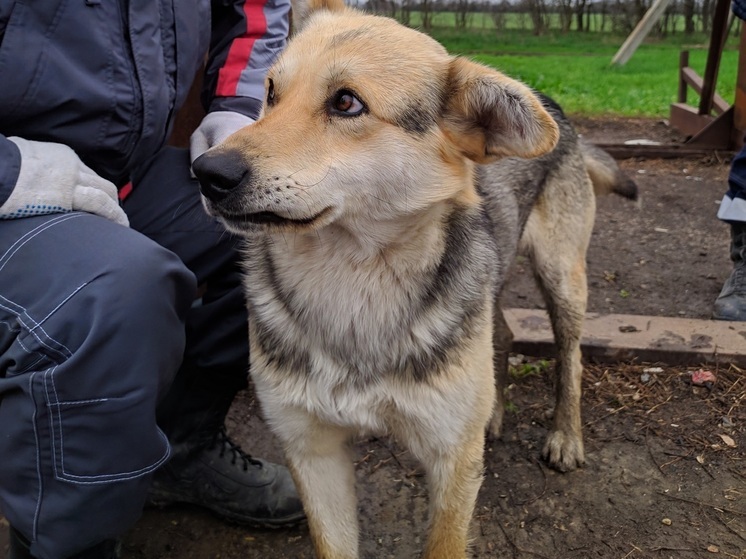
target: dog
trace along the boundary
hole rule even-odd
[[[511,337],[499,306],[500,289],[520,246],[529,254],[546,300],[556,339],[558,384],[554,421],[542,453],[551,466],[564,471],[584,462],[580,415],[581,329],[586,307],[585,256],[594,220],[595,202],[591,171],[598,190],[634,191],[613,162],[582,142],[556,104],[496,70],[448,54],[438,42],[393,20],[345,8],[341,0],[313,0],[293,7],[297,33],[268,74],[263,114],[255,124],[238,132],[193,162],[208,212],[222,220],[228,230],[245,238],[245,284],[249,311],[251,375],[266,420],[283,445],[288,464],[303,501],[316,554],[323,559],[358,558],[358,529],[353,466],[346,443],[361,433],[392,433],[425,467],[429,485],[430,527],[423,557],[430,559],[465,558],[469,526],[483,474],[483,450],[486,433],[498,436],[502,427],[504,380]]]

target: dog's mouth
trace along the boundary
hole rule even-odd
[[[221,213],[221,217],[227,222],[234,226],[244,226],[283,227],[289,227],[294,228],[311,226],[332,211],[329,207],[312,216],[300,218],[292,218],[280,215],[276,213],[268,211],[264,211],[252,213],[232,214]]]

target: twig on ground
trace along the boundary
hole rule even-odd
[[[547,488],[547,478],[541,463],[535,460],[531,460],[538,466],[543,478],[543,487],[541,493],[525,501],[517,502],[513,499],[513,495],[512,491],[510,492],[511,496],[511,504],[514,506],[524,506],[534,502],[544,496],[546,492]]]
[[[698,505],[704,507],[709,507],[715,510],[720,511],[726,512],[737,515],[742,516],[746,516],[746,511],[740,511],[708,503],[706,503],[669,494],[662,492],[658,492],[659,495],[675,500],[686,502],[692,504]]]

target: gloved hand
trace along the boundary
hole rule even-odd
[[[240,113],[229,111],[216,111],[206,115],[198,127],[193,133],[190,138],[190,157],[192,163],[207,150],[219,144],[236,131],[246,126],[253,124],[255,120]]]
[[[75,152],[66,145],[56,143],[31,141],[16,137],[7,138],[17,145],[21,154],[21,168],[16,184],[8,199],[0,208],[0,219],[10,219],[74,211],[88,212],[107,218],[121,225],[128,226],[129,222],[125,213],[119,205],[116,186],[99,176],[82,162]]]

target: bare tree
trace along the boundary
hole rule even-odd
[[[525,0],[524,5],[527,10],[531,20],[534,34],[537,35],[542,35],[548,29],[547,20],[547,7],[544,0]]]
[[[433,5],[433,0],[421,0],[420,6],[420,10],[422,22],[422,26],[425,31],[428,32],[432,29]]]
[[[710,34],[712,26],[712,22],[714,15],[716,0],[702,0],[701,12],[702,30],[705,33]]]
[[[506,26],[506,15],[512,8],[510,4],[507,0],[503,0],[500,4],[490,4],[490,14],[496,31],[500,32],[504,30]]]
[[[456,28],[463,30],[467,28],[468,19],[471,9],[471,4],[469,0],[455,0],[454,4],[454,8],[455,24]]]
[[[412,4],[412,0],[402,0],[401,5],[399,11],[399,21],[404,25],[409,26],[411,22]]]
[[[590,3],[586,0],[574,0],[574,9],[576,21],[577,29],[579,31],[589,31],[590,17],[584,17],[591,14],[587,14]]]

